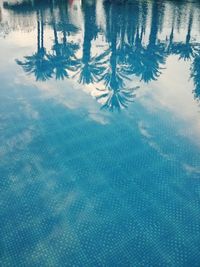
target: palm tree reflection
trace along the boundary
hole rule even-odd
[[[101,101],[103,105],[102,107],[108,109],[112,111],[116,109],[119,110],[122,108],[128,108],[128,103],[133,101],[135,97],[135,91],[138,87],[128,87],[125,80],[129,80],[127,69],[122,56],[123,50],[117,46],[118,39],[118,35],[120,31],[120,13],[115,4],[110,4],[109,18],[107,18],[108,23],[108,27],[110,30],[108,34],[108,39],[110,43],[110,46],[108,50],[110,54],[110,59],[107,64],[108,66],[104,74],[101,79],[103,82],[103,88],[97,88],[97,94],[96,98]],[[124,33],[122,31],[122,36]]]
[[[37,81],[45,81],[51,78],[58,80],[63,80],[67,78],[77,78],[78,82],[86,87],[89,85],[93,88],[92,93],[102,105],[102,108],[106,108],[110,110],[118,110],[128,107],[129,103],[134,101],[137,87],[133,85],[133,77],[139,77],[140,80],[146,83],[157,80],[160,75],[166,61],[167,56],[177,54],[180,60],[191,60],[191,77],[194,81],[195,87],[194,94],[195,98],[200,98],[200,54],[199,45],[193,42],[191,35],[192,31],[194,16],[194,11],[190,5],[190,11],[186,31],[185,42],[174,41],[176,31],[180,31],[180,23],[183,10],[183,3],[176,2],[172,4],[173,6],[171,26],[171,32],[166,36],[166,40],[159,41],[159,31],[162,32],[162,28],[164,21],[165,3],[158,2],[154,0],[150,2],[146,0],[139,0],[132,3],[122,1],[123,5],[117,4],[110,0],[103,0],[104,11],[105,29],[103,30],[97,26],[96,9],[96,0],[85,0],[81,2],[81,11],[83,15],[83,43],[74,40],[80,40],[81,36],[81,32],[75,24],[70,15],[73,9],[69,9],[69,2],[48,0],[48,5],[43,4],[39,1],[33,0],[30,3],[26,0],[24,5],[27,12],[36,13],[37,21],[37,50],[33,55],[24,57],[23,61],[17,60],[18,64],[23,67],[24,71],[29,74],[34,74]],[[44,27],[47,23],[53,32],[53,43],[49,51],[46,51],[44,44]],[[4,4],[4,8],[15,10],[15,5]],[[103,51],[97,46],[103,39]],[[50,13],[50,20],[46,20],[45,15]],[[16,6],[16,12],[19,12],[19,4]],[[149,10],[151,10],[151,15],[148,21]],[[23,0],[20,5],[23,6]],[[149,34],[146,33],[148,28]]]
[[[193,19],[193,10],[191,10],[189,19],[187,33],[185,41],[185,43],[181,43],[183,42],[173,44],[172,47],[171,52],[174,54],[179,55],[179,59],[183,59],[184,61],[186,60],[190,60],[194,58],[195,54],[195,48],[191,43],[191,34]]]
[[[197,52],[196,52],[194,60],[192,64],[191,71],[191,78],[193,79],[195,88],[194,89],[194,95],[195,99],[200,100],[200,47],[199,47]]]
[[[51,9],[52,25],[54,36],[54,43],[52,49],[52,53],[48,54],[48,58],[51,65],[53,69],[53,74],[55,74],[55,79],[60,79],[69,78],[69,71],[73,71],[75,67],[76,64],[74,58],[75,60],[75,53],[78,49],[79,47],[77,44],[73,43],[67,42],[67,35],[66,31],[67,29],[70,31],[72,27],[69,27],[72,25],[65,23],[65,18],[63,12],[63,8],[61,11],[60,9],[61,17],[61,22],[57,26],[53,8],[53,5]],[[63,37],[63,41],[60,43],[58,39],[58,31],[62,31]]]
[[[29,74],[33,73],[36,78],[37,81],[45,81],[50,78],[52,77],[52,73],[53,69],[52,68],[52,64],[50,63],[46,54],[46,50],[44,47],[44,30],[43,13],[42,9],[39,11],[37,11],[37,52],[30,56],[26,56],[24,61],[16,60],[17,64],[22,66],[25,72]]]
[[[159,10],[163,9],[162,8],[161,4],[153,0],[152,15],[150,33],[149,38],[149,42],[147,47],[142,47],[143,30],[144,31],[143,27],[140,36],[137,28],[135,42],[135,46],[129,55],[130,56],[129,61],[131,68],[132,73],[141,78],[141,80],[145,82],[149,82],[153,80],[157,80],[157,79],[161,73],[161,68],[160,66],[164,64],[166,55],[165,52],[165,45],[157,40],[157,36],[160,23],[160,14]]]
[[[92,83],[97,82],[101,79],[102,74],[104,73],[105,69],[104,62],[105,64],[104,57],[105,57],[107,53],[103,53],[97,56],[91,56],[91,48],[92,44],[91,44],[94,39],[96,39],[98,31],[96,24],[95,7],[95,2],[93,1],[89,3],[86,1],[87,2],[83,2],[82,8],[84,15],[84,35],[83,44],[82,57],[79,61],[78,68],[78,70],[74,77],[78,76],[78,82],[84,84],[88,84]]]

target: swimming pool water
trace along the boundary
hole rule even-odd
[[[150,1],[144,0],[130,1],[77,0],[65,1],[42,1],[36,0],[4,1],[0,0],[0,211],[0,266],[83,266],[180,267],[200,267],[200,57],[200,5],[198,1]]]

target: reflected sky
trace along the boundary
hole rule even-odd
[[[199,223],[200,175],[200,1],[153,1],[141,0],[134,1],[90,0],[48,1],[31,0],[0,0],[0,175],[0,217],[4,219],[0,223],[0,252],[0,266],[99,266],[199,266],[200,260],[199,248],[200,232]]]

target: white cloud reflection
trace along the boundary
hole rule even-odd
[[[165,68],[160,76],[156,82],[152,82],[148,85],[141,85],[141,92],[140,101],[145,108],[154,113],[159,111],[161,109],[169,112],[170,116],[177,121],[177,128],[178,134],[190,138],[194,142],[200,146],[200,110],[199,103],[194,99],[193,90],[194,86],[192,81],[190,79],[190,62],[179,61],[176,56],[170,56],[167,61]]]

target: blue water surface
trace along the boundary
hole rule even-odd
[[[25,0],[0,0],[0,212],[0,266],[44,266],[60,267],[64,266],[163,267],[200,267],[200,58],[200,1],[159,1],[138,0],[134,1],[90,0],[53,1]]]

